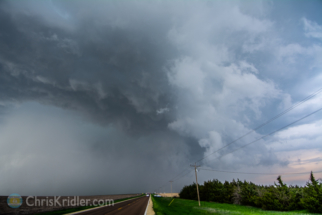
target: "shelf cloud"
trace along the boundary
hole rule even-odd
[[[0,183],[0,191],[5,195],[16,192],[22,195],[79,195],[152,191],[168,181],[193,162],[212,153],[211,157],[202,161],[201,165],[221,169],[257,171],[263,168],[290,171],[304,170],[309,171],[317,169],[297,169],[292,165],[293,159],[309,161],[307,149],[322,151],[317,141],[322,137],[316,130],[320,126],[319,113],[290,128],[219,159],[215,158],[232,151],[321,107],[322,99],[320,94],[293,111],[220,151],[216,151],[320,88],[322,62],[321,25],[321,15],[317,9],[322,2],[311,2],[308,7],[312,14],[306,17],[301,2],[274,2],[260,1],[252,4],[244,2],[168,1],[141,2],[81,1],[0,1],[0,161],[0,174],[5,177]],[[174,190],[179,191],[183,184],[193,182],[189,175],[174,183]],[[217,176],[201,172],[201,180],[207,180]],[[242,176],[222,174],[219,178],[223,180]],[[282,16],[283,8],[293,4],[290,12]],[[247,180],[256,180],[265,183],[260,177],[248,176]],[[294,154],[296,149],[297,159],[288,157],[287,153]],[[301,156],[300,149],[306,150]]]

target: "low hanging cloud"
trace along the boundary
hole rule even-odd
[[[272,11],[279,12],[278,7],[265,2],[253,4],[238,2],[104,2],[28,1],[24,2],[0,1],[0,90],[1,148],[1,175],[7,175],[0,187],[9,187],[4,191],[9,194],[17,181],[9,182],[12,177],[19,178],[27,175],[26,182],[29,188],[23,185],[19,188],[25,193],[41,193],[63,192],[71,194],[83,186],[82,194],[140,192],[144,189],[157,189],[158,184],[168,180],[191,162],[213,153],[211,157],[201,162],[201,165],[229,169],[273,167],[288,168],[288,158],[280,155],[274,138],[283,139],[283,133],[276,134],[271,140],[264,139],[253,145],[217,160],[216,157],[223,155],[293,120],[313,108],[306,106],[291,115],[263,130],[257,131],[219,152],[214,152],[294,103],[319,86],[321,62],[321,44],[315,41],[319,38],[320,24],[307,18],[293,16],[300,22],[301,40],[310,40],[303,44],[280,32]],[[109,186],[103,188],[96,184],[104,184],[107,177]],[[132,183],[123,184],[129,179],[138,184],[134,189]],[[179,183],[173,186],[179,190],[183,184]],[[321,100],[315,99],[315,105],[319,106]],[[293,89],[298,85],[302,85],[301,90]],[[185,178],[182,183],[192,181]],[[311,149],[320,147],[313,145]]]

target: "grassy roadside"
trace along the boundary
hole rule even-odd
[[[197,201],[181,199],[179,198],[168,198],[162,197],[158,198],[152,196],[153,206],[154,212],[155,210],[156,215],[172,215],[183,214],[188,215],[215,214],[220,215],[224,214],[253,215],[265,215],[263,214],[274,215],[316,215],[318,214],[308,213],[305,211],[277,212],[279,211],[266,211],[258,208],[231,204],[226,204],[210,202],[201,202],[200,208]],[[172,200],[171,206],[169,205]]]
[[[67,209],[54,211],[49,212],[45,212],[39,213],[36,215],[57,215],[71,213],[79,211],[93,208],[97,207],[99,206],[84,206],[80,207]],[[114,203],[116,203],[118,202],[127,200],[136,198],[141,197],[146,195],[144,194],[142,194],[142,195],[129,198],[119,199],[114,201]],[[101,204],[100,206],[102,206]]]

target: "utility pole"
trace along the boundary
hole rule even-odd
[[[172,192],[172,182],[174,181],[169,181],[171,184],[171,194]]]
[[[197,167],[201,167],[199,166],[197,166],[195,162],[195,165],[190,165],[190,166],[195,168],[196,183],[197,191],[199,205],[200,207],[200,202],[199,191],[198,187],[197,174]]]

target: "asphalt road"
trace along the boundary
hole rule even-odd
[[[134,215],[144,215],[146,208],[148,203],[149,197],[145,196],[143,197],[137,198],[123,202],[115,204],[113,205],[115,206],[108,206],[93,210],[82,212],[84,213],[79,213],[77,214],[84,215]]]

